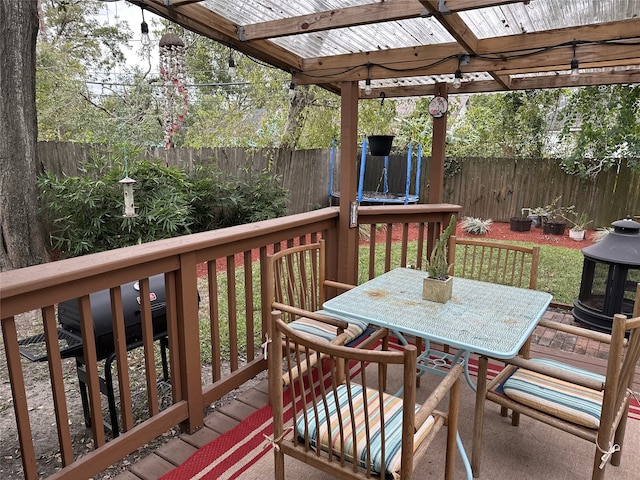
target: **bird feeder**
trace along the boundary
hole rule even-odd
[[[127,176],[119,181],[123,185],[124,195],[124,203],[125,211],[123,217],[136,217],[134,201],[133,184],[137,182]]]

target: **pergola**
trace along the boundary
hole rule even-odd
[[[356,253],[357,231],[349,228],[351,200],[356,200],[355,164],[357,156],[357,107],[359,99],[385,97],[437,96],[446,97],[450,93],[476,93],[640,82],[640,1],[634,0],[221,0],[126,0],[202,35],[217,41],[256,59],[291,73],[293,85],[318,85],[341,96],[341,219],[339,265],[348,270],[338,273],[343,281],[353,282],[355,275],[345,258]],[[429,203],[441,203],[444,169],[446,120],[445,116],[434,119]]]

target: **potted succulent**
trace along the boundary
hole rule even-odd
[[[432,252],[430,258],[427,262],[426,269],[428,276],[423,279],[423,299],[441,303],[445,303],[451,298],[453,277],[450,274],[452,265],[448,265],[448,244],[449,238],[455,227],[455,216],[452,216],[448,226],[436,241]]]
[[[592,220],[587,220],[587,216],[586,212],[582,212],[581,214],[576,216],[576,221],[571,221],[573,224],[569,231],[569,237],[574,240],[579,241],[584,240],[585,235],[586,227]]]

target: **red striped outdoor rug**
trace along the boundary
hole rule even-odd
[[[235,427],[201,448],[182,464],[160,478],[160,480],[230,480],[239,478],[242,474],[266,454],[271,452],[271,444],[269,440],[273,435],[272,408],[268,405],[255,412],[248,417]],[[284,394],[285,400],[284,418],[287,423],[292,417],[292,411],[290,401],[291,389],[287,389]],[[295,396],[297,408],[302,408],[302,399],[298,388]],[[311,390],[305,385],[306,402],[311,400]],[[324,379],[326,387],[331,383],[331,378],[328,374]],[[314,386],[319,389],[319,383],[314,378]],[[351,373],[357,375],[357,370]]]
[[[182,464],[163,476],[159,480],[232,480],[238,478],[265,455],[272,452],[268,439],[273,436],[272,415],[272,410],[270,406],[265,406],[251,415],[234,428],[201,448]],[[629,414],[629,419],[640,420],[640,407],[637,400],[632,399]],[[501,370],[499,366],[490,364],[488,374],[491,379]],[[471,358],[469,371],[473,376],[477,375],[477,362]],[[291,409],[286,409],[285,414],[285,419],[290,421],[292,414]],[[285,395],[290,395],[290,390],[286,390]]]

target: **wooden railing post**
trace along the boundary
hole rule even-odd
[[[196,257],[195,252],[189,252],[180,255],[180,268],[177,272],[177,278],[176,287],[179,360],[181,387],[183,398],[188,403],[188,419],[182,426],[187,432],[192,433],[202,428],[204,421],[201,380],[201,365],[199,337],[199,319],[198,314],[199,304],[197,284]],[[213,363],[220,359],[212,359]]]

